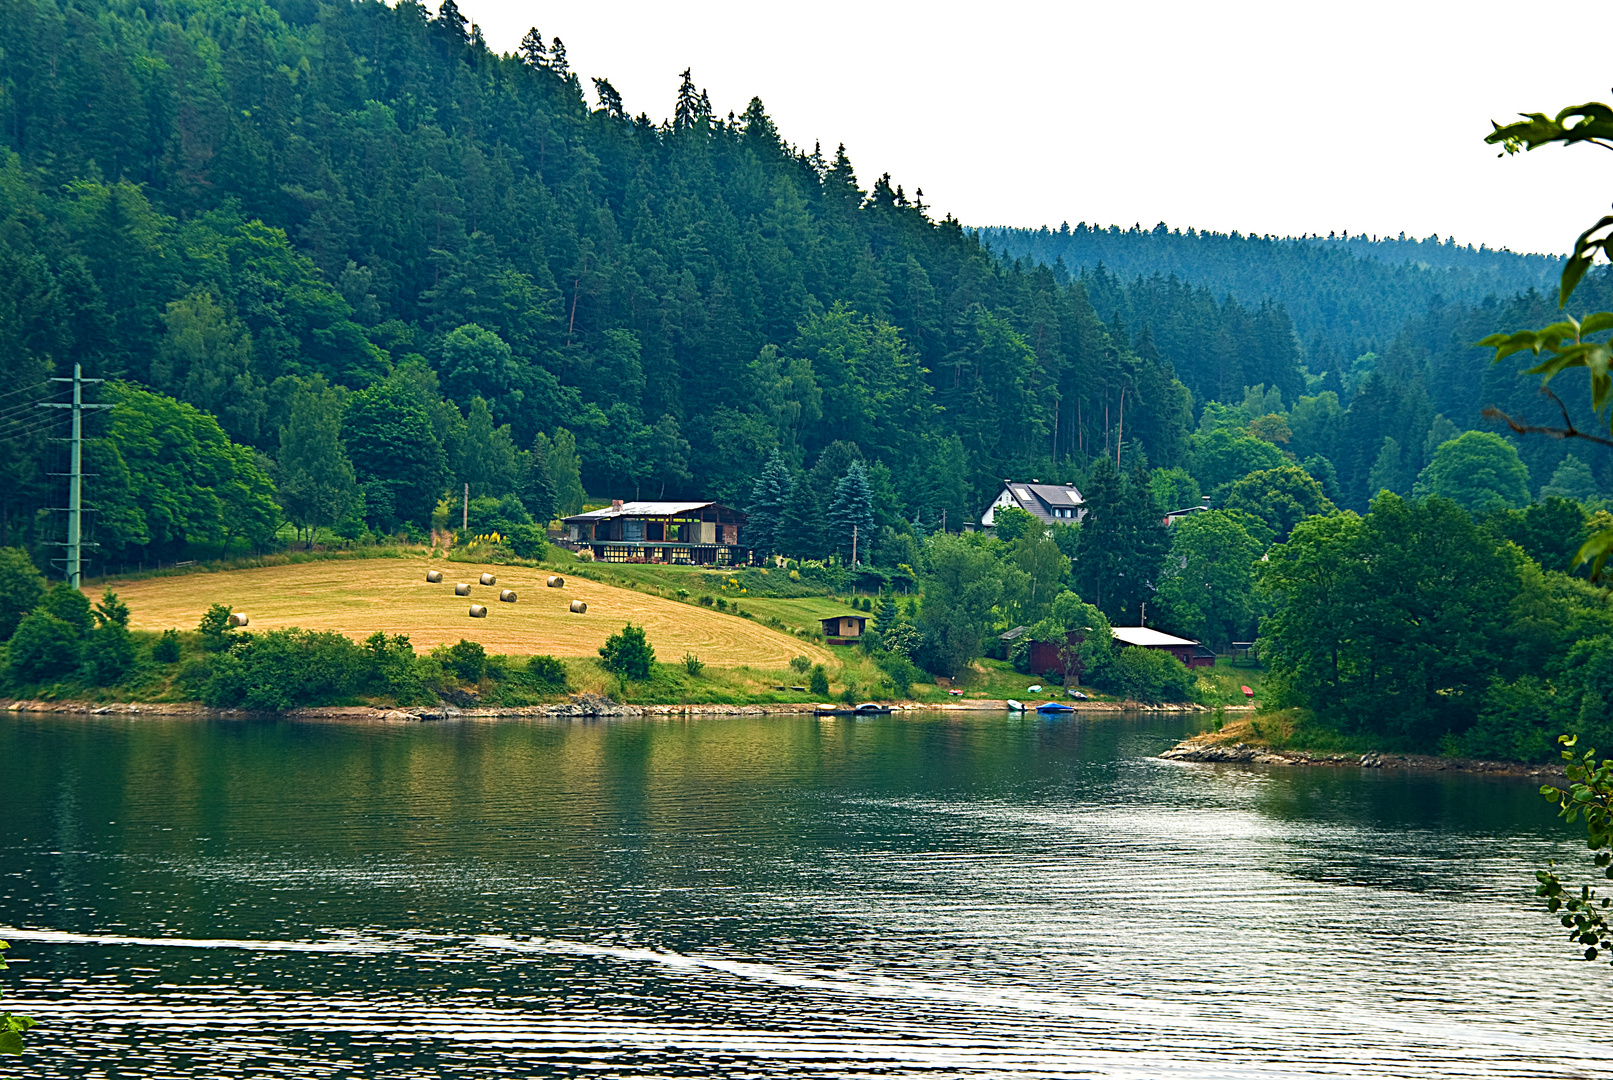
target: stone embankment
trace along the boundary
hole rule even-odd
[[[1266,765],[1344,767],[1482,773],[1508,776],[1550,778],[1563,776],[1563,767],[1555,765],[1538,765],[1422,755],[1379,753],[1356,754],[1322,753],[1288,749],[1276,750],[1269,747],[1241,742],[1217,742],[1212,737],[1198,736],[1186,740],[1158,755],[1162,759],[1191,762]]]

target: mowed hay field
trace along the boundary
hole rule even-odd
[[[567,576],[561,589],[545,587],[548,572],[526,568],[446,562],[442,560],[370,559],[308,563],[112,583],[131,610],[131,627],[142,630],[194,629],[206,607],[218,602],[249,615],[251,629],[300,628],[338,631],[359,641],[378,630],[407,635],[418,650],[468,639],[480,642],[489,652],[516,655],[595,656],[607,637],[628,622],[644,626],[661,662],[677,662],[687,651],[716,666],[784,667],[792,656],[807,655],[817,663],[831,660],[827,650],[743,619],[660,597]],[[467,615],[471,602],[487,606],[488,617],[474,620]],[[515,589],[519,598],[514,605],[497,600],[502,588]],[[486,588],[475,583],[483,571],[497,575],[497,585]],[[435,585],[424,580],[427,569],[442,570],[445,581]],[[568,612],[569,601],[584,600],[589,610],[580,615]],[[470,597],[454,596],[455,582],[472,583]]]

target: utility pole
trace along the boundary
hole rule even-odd
[[[464,485],[464,490],[462,510],[462,531],[468,531],[468,481]]]
[[[68,522],[64,571],[67,584],[76,589],[81,586],[82,552],[84,545],[82,538],[82,410],[87,409],[110,409],[110,404],[87,405],[82,402],[82,387],[85,382],[100,383],[101,379],[86,379],[82,377],[81,364],[75,363],[73,378],[53,377],[50,381],[72,383],[73,399],[71,403],[41,403],[39,407],[71,409],[70,457]]]

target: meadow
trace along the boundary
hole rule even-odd
[[[565,574],[565,587],[551,590],[544,583],[549,571],[539,568],[420,559],[340,560],[121,581],[115,587],[130,608],[132,630],[193,629],[209,604],[221,603],[249,615],[252,629],[299,628],[336,631],[360,641],[376,631],[407,635],[418,650],[469,639],[482,643],[489,653],[587,658],[628,621],[643,626],[660,659],[674,661],[689,651],[712,665],[782,668],[796,655],[832,664],[828,649],[746,619],[644,590],[623,588]],[[474,620],[467,614],[471,603],[486,605],[488,617]],[[514,604],[498,602],[498,592],[505,588],[518,592]],[[495,587],[475,584],[483,571],[497,576]],[[454,595],[455,582],[472,583],[469,597]],[[585,614],[572,614],[567,607],[575,599],[588,604]],[[426,582],[427,569],[443,570],[443,583]]]

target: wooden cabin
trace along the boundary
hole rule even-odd
[[[1168,653],[1190,668],[1213,666],[1216,654],[1202,646],[1198,641],[1179,637],[1161,632],[1151,628],[1139,627],[1113,627],[1112,631],[1116,643],[1121,646],[1132,646],[1160,650]]]
[[[822,630],[829,644],[851,644],[862,636],[867,622],[867,617],[861,615],[849,614],[820,619]]]
[[[1168,652],[1189,668],[1214,667],[1215,653],[1195,640],[1178,637],[1145,627],[1112,627],[1113,640],[1117,647],[1135,646]],[[1078,649],[1085,637],[1085,632],[1077,630],[1068,633],[1064,642],[1031,641],[1028,661],[1031,673],[1041,675],[1056,673],[1078,680],[1082,672]]]
[[[661,563],[722,566],[749,562],[750,550],[739,546],[739,530],[748,518],[744,513],[716,502],[632,501],[614,500],[611,506],[564,518],[561,542],[574,550],[589,550],[596,560],[606,562]]]

